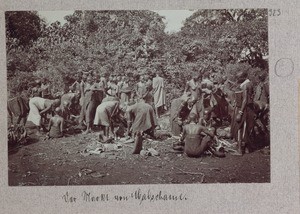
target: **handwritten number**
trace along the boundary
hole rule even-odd
[[[281,10],[279,9],[269,9],[269,16],[280,16],[281,14]]]

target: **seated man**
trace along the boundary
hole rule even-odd
[[[48,137],[53,138],[58,138],[63,137],[63,131],[64,121],[63,117],[60,116],[61,112],[61,110],[58,106],[55,110],[55,115],[50,119],[48,129],[49,130]]]
[[[214,135],[214,129],[212,128],[207,128],[198,124],[197,123],[198,119],[196,115],[197,114],[191,113],[189,116],[190,123],[184,126],[182,136],[180,140],[182,142],[184,142],[184,151],[187,155],[189,157],[198,157],[202,155],[206,150],[209,150],[213,154],[218,157],[225,157],[225,154],[217,151],[215,150],[211,147]]]

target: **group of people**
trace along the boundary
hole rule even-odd
[[[174,144],[174,149],[184,150],[187,155],[193,157],[201,156],[207,150],[216,156],[224,158],[225,154],[215,149],[216,135],[216,128],[221,126],[224,121],[230,122],[230,133],[227,137],[233,139],[237,144],[236,155],[243,155],[245,152],[253,149],[253,140],[252,136],[255,134],[268,134],[268,124],[269,98],[268,85],[265,84],[265,75],[259,75],[259,83],[254,90],[253,84],[248,77],[247,72],[240,72],[236,77],[238,81],[234,82],[222,78],[218,79],[212,79],[207,72],[200,76],[196,76],[187,82],[184,94],[180,97],[172,101],[171,107],[170,122],[173,135],[180,137],[180,141]]]
[[[69,88],[69,92],[62,95],[60,99],[50,99],[43,97],[39,90],[33,90],[32,96],[29,101],[29,114],[27,120],[33,123],[37,128],[39,135],[41,130],[47,131],[50,138],[62,137],[63,135],[67,121],[76,118],[76,109],[78,114],[78,129],[82,129],[85,135],[95,129],[100,128],[100,139],[106,141],[112,138],[116,138],[116,128],[121,126],[126,128],[126,136],[130,136],[134,137],[138,133],[146,133],[150,136],[154,137],[154,130],[157,126],[157,120],[165,108],[166,103],[164,81],[159,72],[152,76],[148,75],[141,75],[137,84],[128,77],[119,75],[98,75],[91,72],[82,72],[77,74],[75,82]],[[52,116],[48,122],[47,118],[49,112]],[[45,125],[46,120],[48,123],[48,129]]]
[[[50,85],[44,80],[37,89],[32,90],[33,94],[29,101],[29,114],[27,120],[36,125],[38,131],[43,130],[47,132],[47,136],[51,138],[62,137],[68,120],[79,119],[77,128],[83,130],[84,134],[100,129],[99,137],[102,142],[106,142],[117,137],[120,127],[125,128],[124,136],[135,138],[135,148],[134,153],[138,153],[141,148],[140,143],[143,135],[155,138],[155,130],[159,128],[158,119],[166,109],[166,101],[165,82],[160,71],[152,74],[141,75],[138,83],[130,77],[123,75],[101,75],[94,72],[81,72],[76,75],[76,81],[69,87],[69,92],[64,94],[58,99],[48,99]],[[187,82],[183,94],[171,102],[170,117],[171,133],[179,141],[173,144],[173,149],[183,151],[190,157],[200,157],[205,151],[209,151],[216,156],[225,157],[224,153],[217,150],[214,145],[216,138],[216,129],[224,120],[231,121],[231,136],[237,143],[237,154],[241,155],[245,152],[245,148],[251,144],[251,134],[257,130],[255,119],[259,118],[262,125],[260,129],[266,132],[267,120],[264,113],[268,111],[268,88],[264,83],[264,75],[260,76],[261,83],[254,90],[252,82],[247,77],[247,72],[242,72],[237,75],[237,80],[235,84],[223,78],[215,79],[211,78],[210,73],[206,72],[196,75]],[[231,90],[227,91],[226,84],[231,84]],[[47,120],[47,113],[52,113],[51,119]],[[48,121],[48,128],[44,127]]]

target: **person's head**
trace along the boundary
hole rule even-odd
[[[35,86],[38,87],[42,86],[41,85],[41,80],[36,80],[35,82]]]
[[[264,82],[266,78],[264,74],[260,74],[259,76],[259,80],[262,82]]]
[[[98,72],[96,70],[92,70],[91,73],[93,76],[97,76],[98,74]]]
[[[198,119],[197,115],[196,114],[192,112],[192,113],[189,114],[189,122],[191,123],[192,122],[197,123]]]
[[[75,78],[77,82],[80,82],[81,80],[81,75],[79,74],[77,74]]]
[[[87,79],[87,83],[92,84],[93,83],[93,79],[92,76],[89,76]]]
[[[48,82],[49,81],[45,78],[42,78],[41,81],[42,84],[47,84]]]
[[[192,78],[194,81],[198,81],[199,75],[195,74],[192,76]]]
[[[190,96],[192,97],[188,98],[187,103],[189,108],[193,108],[192,107],[197,101],[195,97],[194,96]]]
[[[162,71],[161,70],[157,70],[155,73],[155,74],[157,77],[162,76]]]
[[[116,84],[118,81],[116,76],[113,76],[111,80],[111,82]]]
[[[100,80],[100,75],[98,74],[94,76],[94,82],[99,82]]]
[[[58,107],[60,104],[60,99],[55,99],[53,102],[53,107]]]
[[[151,77],[147,74],[145,74],[143,78],[146,83],[149,79]]]
[[[122,76],[120,75],[117,76],[117,81],[119,82],[123,80]]]
[[[87,76],[85,75],[86,74],[82,75],[82,81],[86,81],[87,80]]]
[[[122,79],[123,82],[128,83],[129,79],[127,76],[123,76]]]
[[[226,80],[226,78],[224,77],[219,77],[217,80],[219,85],[220,83],[221,85],[225,84]]]
[[[203,78],[205,79],[209,79],[210,75],[211,74],[207,71],[203,73]]]
[[[126,112],[127,108],[127,103],[126,102],[124,103],[119,105],[119,109],[123,112]]]
[[[61,113],[61,108],[60,107],[56,107],[54,113],[55,111],[55,115],[59,115],[60,117]]]

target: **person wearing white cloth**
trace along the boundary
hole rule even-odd
[[[31,121],[33,124],[37,126],[38,132],[39,133],[41,127],[44,128],[44,127],[41,121],[42,116],[43,116],[48,112],[54,107],[58,107],[60,103],[60,100],[58,99],[52,100],[46,99],[39,97],[34,97],[30,99],[29,103],[29,107],[30,109],[27,121]]]
[[[158,73],[157,73],[155,78],[153,78],[153,84],[154,100],[155,112],[157,117],[159,118],[160,116],[159,112],[160,108],[161,108],[165,107],[166,101],[166,96],[165,92],[164,79],[158,75],[160,74]]]

